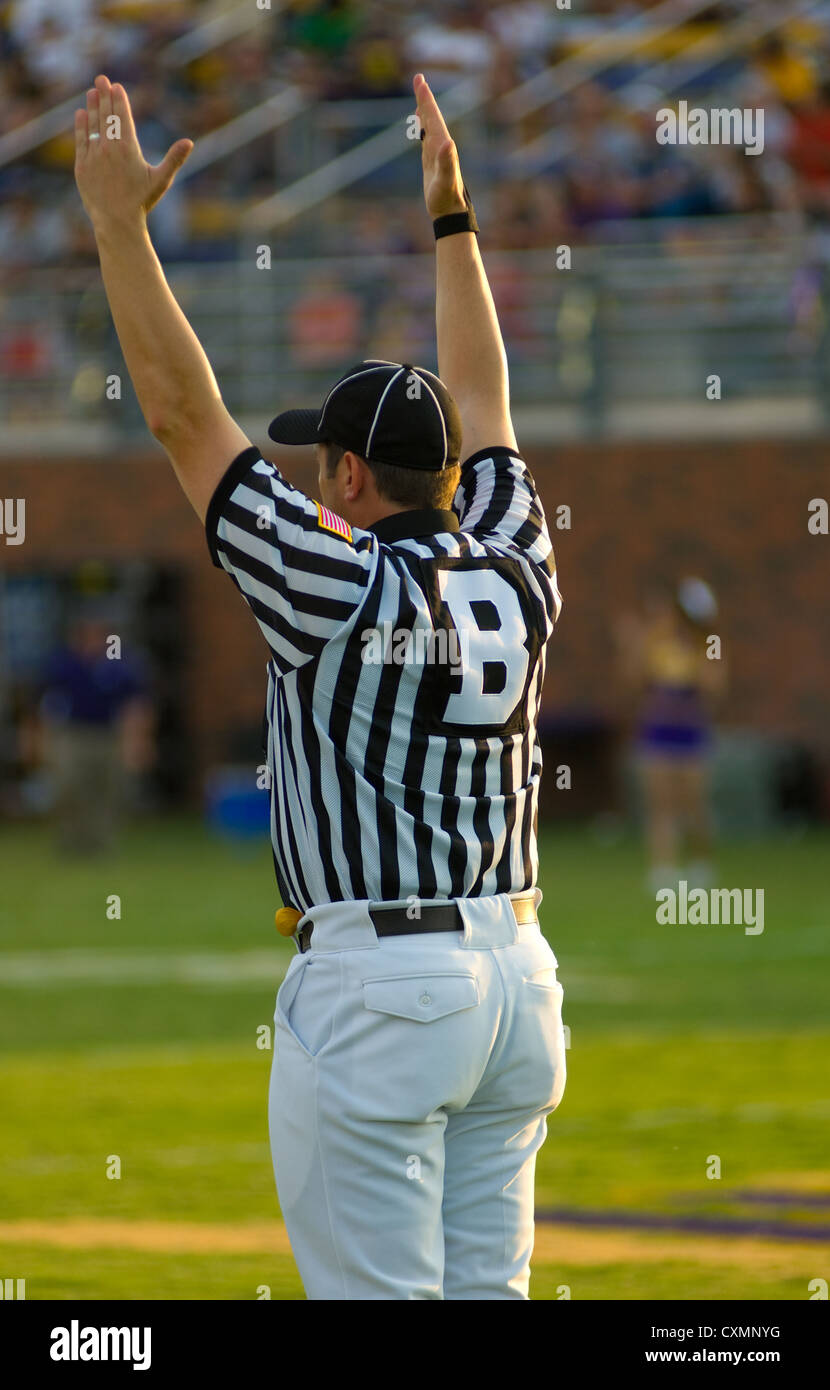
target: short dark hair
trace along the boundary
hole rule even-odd
[[[385,500],[398,503],[404,508],[431,509],[450,509],[460,478],[460,464],[454,464],[439,472],[396,466],[364,460],[373,475],[378,492]],[[334,477],[339,462],[346,450],[332,441],[321,441],[328,477]]]

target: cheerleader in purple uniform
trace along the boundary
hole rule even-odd
[[[711,706],[713,697],[723,690],[723,665],[712,624],[718,610],[713,593],[701,579],[685,579],[668,597],[661,597],[647,620],[630,619],[620,631],[623,660],[629,680],[642,692],[636,742],[643,783],[651,888],[675,887],[684,876],[690,885],[706,887],[711,879],[712,831],[708,789]]]

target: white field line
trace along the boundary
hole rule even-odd
[[[23,953],[0,953],[0,987],[13,988],[54,986],[176,984],[230,987],[251,983],[275,985],[283,978],[287,968],[286,952],[278,949],[217,952],[189,952],[185,953],[99,949],[70,949]]]
[[[0,988],[79,987],[91,985],[141,985],[164,984],[206,986],[219,988],[250,984],[278,985],[284,976],[295,948],[270,949],[218,952],[191,951],[184,953],[103,948],[79,948],[20,953],[0,952]],[[635,976],[611,975],[596,972],[563,970],[560,965],[559,975],[568,1001],[576,999],[614,1004],[631,1002],[641,992]]]
[[[271,1160],[267,1137],[260,1142],[202,1146],[186,1146],[164,1149],[152,1149],[135,1153],[130,1161],[135,1171],[142,1169],[146,1172],[145,1165],[189,1169],[224,1164],[269,1164]],[[34,1176],[62,1172],[99,1170],[101,1166],[99,1155],[70,1153],[66,1154],[37,1154],[10,1159],[3,1163],[0,1171]]]

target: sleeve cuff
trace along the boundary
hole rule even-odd
[[[254,446],[250,446],[235,457],[220,480],[209,503],[205,520],[205,528],[207,543],[214,566],[222,568],[217,546],[217,531],[226,503],[238,484],[254,465],[262,459],[262,453]]]
[[[481,449],[462,461],[461,468],[462,474],[481,460],[501,454],[507,454],[525,463],[527,462],[517,448],[513,449],[505,445],[499,445]]]

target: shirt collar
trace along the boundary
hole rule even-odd
[[[387,544],[406,539],[416,539],[459,530],[459,521],[454,511],[438,509],[412,509],[399,512],[381,519],[367,528],[377,536],[379,540]]]

